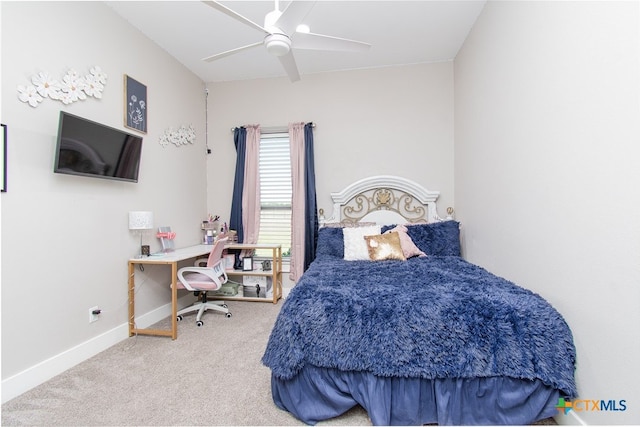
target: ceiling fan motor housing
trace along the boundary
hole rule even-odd
[[[266,48],[269,53],[275,56],[284,56],[290,51],[291,47],[291,40],[287,35],[279,33],[272,33],[274,34],[267,35],[264,40],[264,44]]]
[[[264,44],[269,54],[276,56],[284,56],[291,50],[291,41],[287,35],[281,29],[276,27],[276,23],[283,13],[278,10],[277,3],[276,4],[276,9],[270,12],[265,16],[264,27],[270,34],[265,37]]]

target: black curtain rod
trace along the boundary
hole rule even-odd
[[[312,122],[308,122],[307,124],[311,124],[312,128],[315,128],[316,126],[316,124]],[[244,126],[238,126],[240,127],[235,127],[231,128],[231,132],[234,132],[237,128],[242,127]]]

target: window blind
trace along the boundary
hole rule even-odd
[[[259,157],[259,166],[261,201],[260,222],[260,230],[257,243],[281,244],[283,255],[288,256],[290,251],[291,243],[291,207],[292,189],[289,136],[287,132],[261,134]],[[256,256],[271,256],[271,251],[256,251]]]

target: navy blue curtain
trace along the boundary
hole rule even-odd
[[[238,242],[243,242],[242,206],[242,197],[244,182],[245,159],[246,147],[246,128],[242,127],[238,127],[234,129],[234,142],[237,154],[235,175],[231,210],[229,224],[229,229],[237,231]]]
[[[307,123],[304,128],[305,148],[305,242],[304,271],[308,268],[310,263],[315,259],[318,234],[318,223],[317,206],[315,178],[314,157],[313,130],[313,123]]]

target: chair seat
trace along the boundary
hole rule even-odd
[[[190,285],[194,288],[205,291],[211,290],[215,290],[219,289],[218,284],[213,281],[209,277],[204,274],[198,273],[192,273],[184,276]],[[186,289],[182,283],[178,279],[177,284],[177,288],[182,289]]]

